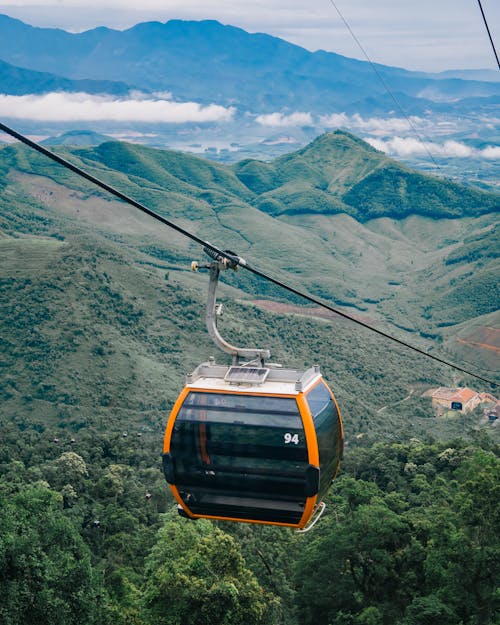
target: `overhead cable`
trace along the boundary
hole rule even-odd
[[[241,266],[255,275],[282,288],[287,291],[357,324],[393,342],[442,364],[494,386],[499,386],[495,381],[488,379],[460,366],[445,360],[411,344],[401,340],[342,311],[333,307],[318,299],[283,282],[250,265],[246,260],[227,250],[222,250],[171,221],[91,174],[11,128],[0,122],[0,129],[21,142],[82,177],[160,222],[212,252],[216,256],[227,259],[233,265]]]
[[[479,7],[481,12],[482,16],[486,29],[494,54],[499,69],[500,71],[500,62],[494,43],[488,24],[483,8],[481,2],[481,0],[478,0]]]
[[[384,88],[408,123],[410,128],[421,143],[434,165],[441,171],[441,168],[434,158],[426,143],[394,94],[389,87],[382,74],[378,71],[376,64],[371,59],[363,46],[351,28],[349,24],[337,6],[334,0],[330,0],[330,2],[337,12],[355,42],[368,62]]]

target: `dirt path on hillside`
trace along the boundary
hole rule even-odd
[[[268,311],[281,314],[295,314],[305,316],[328,319],[345,320],[345,318],[332,311],[319,307],[301,307],[301,306],[267,300],[253,300],[252,303],[261,308]],[[373,318],[356,314],[350,316],[365,323],[373,323]]]
[[[463,344],[468,346],[477,347],[488,350],[492,351],[497,354],[500,354],[500,348],[494,345],[467,340],[457,337],[456,339],[458,343]]]
[[[414,394],[414,390],[412,387],[409,393],[406,397],[401,400],[398,401],[391,404],[386,405],[382,407],[377,410],[377,413],[380,413],[390,407],[393,407],[398,405],[409,400],[412,396]]]

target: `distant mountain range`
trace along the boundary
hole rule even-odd
[[[91,94],[109,94],[119,96],[128,94],[131,86],[122,83],[104,80],[82,79],[69,79],[47,72],[41,72],[18,67],[0,60],[0,89],[2,93],[12,95],[40,94],[58,91],[71,92],[83,92]]]
[[[0,68],[1,92],[10,94],[41,93],[50,90],[102,92],[121,94],[129,88],[137,88],[147,92],[169,91],[175,99],[235,106],[240,112],[267,113],[275,111],[305,111],[321,114],[337,111],[358,112],[391,111],[395,104],[369,63],[322,51],[313,53],[278,38],[263,34],[250,34],[239,28],[223,25],[215,21],[190,21],[172,20],[164,24],[156,22],[142,23],[122,32],[102,27],[76,34],[57,29],[35,28],[5,15],[0,15]],[[377,70],[410,114],[428,110],[469,110],[482,104],[490,106],[500,102],[500,82],[466,80],[439,74],[425,74],[377,64]]]

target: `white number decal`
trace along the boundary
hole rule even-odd
[[[289,444],[292,443],[296,445],[299,444],[299,438],[298,434],[285,433],[284,436],[284,440],[285,444]]]

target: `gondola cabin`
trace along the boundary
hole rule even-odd
[[[341,416],[335,399],[317,367],[302,371],[284,368],[217,365],[211,361],[202,364],[190,375],[168,419],[164,442],[163,465],[165,476],[178,503],[180,513],[192,519],[205,518],[279,525],[304,528],[313,515],[339,468],[343,445]]]

